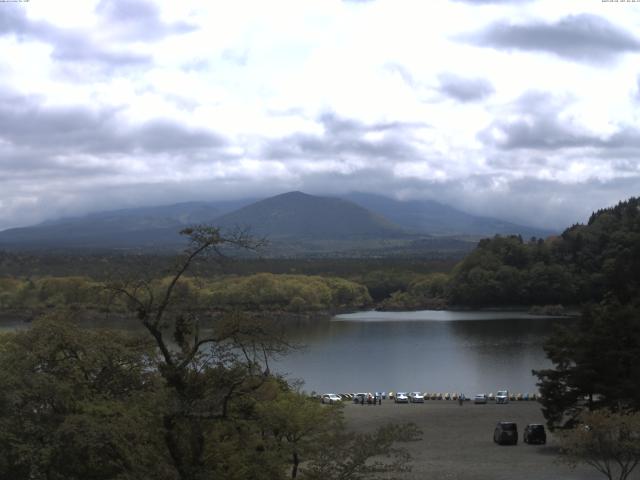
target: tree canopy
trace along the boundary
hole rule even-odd
[[[222,236],[217,229],[202,227],[184,231],[192,243],[173,267],[173,273],[161,282],[143,279],[124,279],[108,284],[109,293],[121,299],[119,304],[147,333],[142,336],[95,329],[83,329],[73,322],[73,310],[62,311],[34,323],[30,329],[0,335],[0,477],[15,480],[130,480],[155,477],[162,480],[245,479],[312,478],[324,462],[322,453],[329,441],[340,439],[345,447],[356,446],[362,437],[346,432],[340,407],[320,404],[269,371],[268,359],[275,353],[287,351],[287,341],[269,322],[234,311],[224,316],[211,316],[200,305],[185,276],[195,258],[216,252],[220,244],[252,248],[251,238],[243,236]],[[336,458],[331,474],[322,478],[359,478],[363,471],[393,471],[400,466],[394,459],[407,457],[396,442],[411,440],[418,432],[411,426],[381,428],[370,438],[380,440],[375,448],[353,450],[358,454]]]

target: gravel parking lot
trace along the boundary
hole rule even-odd
[[[499,480],[512,480],[516,478],[531,480],[593,480],[605,478],[590,467],[582,466],[572,470],[557,461],[558,452],[552,435],[547,432],[547,445],[528,445],[522,441],[522,433],[527,423],[544,423],[539,403],[523,401],[500,405],[493,404],[477,405],[467,401],[462,407],[455,401],[428,400],[423,404],[396,404],[387,399],[383,401],[381,406],[359,405],[345,402],[345,417],[350,428],[357,431],[369,431],[390,422],[399,423],[414,422],[423,432],[422,440],[406,444],[413,457],[413,471],[401,477],[406,479]],[[515,446],[499,446],[493,442],[493,431],[497,421],[515,421],[518,425],[519,443]]]

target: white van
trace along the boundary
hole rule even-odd
[[[509,394],[508,390],[499,390],[496,394],[495,398],[496,404],[505,404],[509,403]]]

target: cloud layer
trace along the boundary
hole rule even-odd
[[[52,2],[0,3],[0,229],[96,210],[197,200],[266,196],[293,189],[328,195],[367,190],[400,198],[433,198],[473,213],[554,229],[587,219],[591,211],[640,193],[640,39],[633,28],[640,22],[640,11],[631,5],[576,1],[477,1],[407,2],[401,6],[392,0],[304,2],[285,0],[276,8],[268,2],[236,2],[222,6],[189,0],[177,4],[147,0],[90,0],[64,12]]]
[[[470,37],[478,44],[497,48],[547,52],[569,60],[589,62],[608,62],[627,52],[640,52],[640,40],[628,31],[613,24],[600,16],[588,14],[570,15],[554,22],[537,21],[530,23],[522,24],[507,22],[496,22],[477,35]]]

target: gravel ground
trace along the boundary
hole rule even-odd
[[[357,431],[369,431],[390,422],[399,423],[414,422],[423,432],[422,440],[407,444],[408,449],[413,456],[412,471],[400,478],[412,479],[491,480],[512,480],[516,478],[530,480],[593,480],[605,478],[590,467],[581,466],[573,470],[557,461],[558,455],[553,436],[547,432],[547,445],[528,445],[522,441],[522,433],[527,423],[544,423],[539,403],[535,402],[513,402],[506,405],[487,404],[478,406],[466,401],[462,407],[455,401],[427,401],[423,404],[396,404],[389,400],[383,400],[382,406],[360,405],[345,402],[345,417],[350,428]],[[514,421],[518,424],[519,442],[517,446],[499,446],[493,442],[493,431],[497,421]],[[639,478],[639,472],[635,472],[634,479]]]

